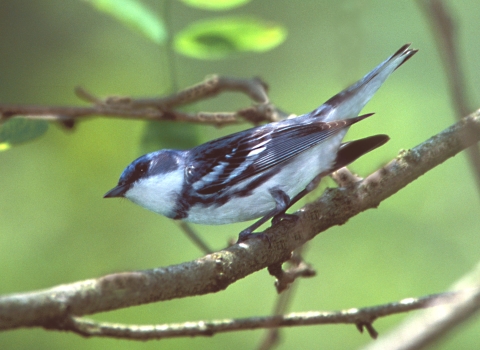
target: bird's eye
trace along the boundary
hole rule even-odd
[[[187,176],[192,176],[194,172],[195,168],[193,165],[191,165],[187,167],[186,170]]]
[[[149,165],[150,164],[146,163],[142,162],[143,163],[137,163],[135,166],[134,171],[131,177],[138,178],[140,177],[147,172]]]
[[[130,165],[124,172],[121,177],[119,181],[119,185],[123,185],[129,183],[133,183],[143,176],[148,170],[149,168],[149,163],[147,162],[139,162],[134,165]]]

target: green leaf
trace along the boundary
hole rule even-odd
[[[175,40],[175,49],[184,55],[199,59],[220,59],[243,52],[262,52],[270,50],[279,45],[285,40],[287,33],[285,26],[274,23],[252,18],[225,17],[227,18],[212,19],[194,23],[186,28],[176,35]]]
[[[228,10],[237,7],[239,7],[251,1],[252,0],[180,0],[190,6],[200,8],[206,10],[220,11],[224,10]]]
[[[147,153],[161,149],[167,148],[170,149],[187,149],[192,148],[198,145],[198,141],[197,126],[192,124],[173,122],[159,122],[151,121],[147,123],[143,133],[141,144],[141,149],[142,153]]]
[[[8,149],[14,145],[30,141],[41,136],[47,131],[49,124],[45,121],[28,120],[23,118],[13,118],[0,125],[0,151],[4,151]]]
[[[124,24],[140,33],[148,38],[158,44],[164,44],[167,38],[167,31],[163,22],[160,18],[156,17],[151,10],[147,8],[144,4],[137,0],[83,0],[93,5],[98,10],[106,13],[115,18]]]

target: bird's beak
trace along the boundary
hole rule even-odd
[[[106,193],[103,197],[103,198],[107,198],[124,197],[124,194],[128,191],[129,187],[128,185],[118,185]]]

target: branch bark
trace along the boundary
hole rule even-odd
[[[264,121],[276,121],[287,116],[283,112],[273,106],[269,101],[266,84],[258,78],[248,79],[241,79],[214,75],[207,78],[202,82],[171,95],[159,98],[135,99],[129,97],[111,96],[103,99],[99,98],[82,88],[77,87],[75,91],[78,97],[93,105],[86,107],[18,105],[10,105],[0,104],[0,122],[16,116],[28,119],[64,122],[87,117],[102,116],[131,119],[156,120],[171,120],[184,122],[223,125],[242,122],[246,120],[255,124]],[[256,104],[234,112],[208,112],[188,113],[175,110],[175,108],[194,103],[198,101],[214,97],[221,93],[230,91],[241,92],[251,98]]]
[[[454,293],[445,293],[417,298],[410,298],[395,302],[382,305],[357,309],[358,308],[329,312],[317,312],[313,311],[261,317],[255,317],[240,319],[228,319],[159,325],[124,325],[105,322],[98,322],[82,318],[72,317],[63,323],[64,330],[68,330],[86,337],[94,336],[141,340],[162,339],[178,337],[211,336],[218,333],[264,328],[269,329],[280,327],[285,327],[327,324],[353,324],[362,332],[365,327],[372,338],[376,338],[377,334],[372,325],[373,321],[378,318],[425,308],[430,308],[442,304],[455,303],[457,299],[463,298],[467,295],[475,295],[478,299],[480,295],[479,289],[465,291],[461,291]]]
[[[309,204],[297,212],[299,219],[295,222],[282,222],[266,230],[270,242],[258,239],[251,239],[194,261],[167,267],[141,271],[125,272],[28,293],[7,295],[0,297],[0,330],[39,326],[52,329],[63,329],[74,317],[158,301],[217,292],[226,288],[236,281],[256,271],[272,265],[277,265],[289,259],[293,250],[332,226],[344,224],[348,219],[369,208],[375,208],[384,200],[423,174],[473,144],[465,143],[466,136],[474,133],[476,139],[468,142],[477,142],[480,138],[480,112],[478,111],[410,150],[403,151],[388,164],[363,180],[341,188],[329,189],[316,201]]]

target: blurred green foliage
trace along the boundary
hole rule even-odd
[[[115,184],[123,168],[142,153],[140,143],[144,122],[99,118],[80,122],[72,133],[52,126],[43,138],[0,154],[1,183],[0,208],[0,294],[29,291],[98,276],[112,272],[164,266],[191,260],[203,255],[188,241],[173,222],[123,200],[102,200],[102,195]],[[388,133],[392,141],[353,164],[352,169],[364,176],[394,157],[400,149],[412,147],[455,122],[443,73],[433,37],[415,2],[388,2],[377,0],[301,1],[280,0],[273,2],[253,1],[231,12],[236,15],[247,14],[284,24],[290,34],[284,44],[269,52],[215,61],[200,61],[181,56],[175,56],[177,85],[186,88],[212,73],[242,77],[260,76],[269,83],[271,100],[286,111],[298,114],[311,110],[360,77],[408,41],[421,51],[390,78],[363,112],[376,111],[376,115],[350,129],[349,140],[377,133]],[[479,261],[479,197],[463,154],[434,169],[380,205],[321,235],[309,244],[305,258],[317,268],[317,277],[300,281],[290,311],[329,310],[367,306],[443,291]],[[79,104],[72,91],[79,84],[101,95],[151,96],[167,93],[171,82],[165,51],[79,1],[46,0],[42,1],[4,0],[0,4],[0,46],[4,51],[0,60],[0,103]],[[272,277],[262,270],[216,294],[142,306],[93,316],[97,319],[124,323],[155,324],[193,320],[268,315],[276,299]],[[0,333],[0,348],[71,349],[180,349],[184,348],[237,349],[254,348],[262,337],[263,331],[238,332],[206,338],[176,339],[145,343],[104,339],[84,339],[72,334],[31,329]],[[300,348],[353,349],[372,340],[360,334],[350,325],[297,327],[282,330],[280,349]],[[477,58],[480,54],[478,11],[480,4],[474,0],[448,3],[459,23],[458,35],[470,96],[479,96],[480,74]],[[438,345],[436,349],[471,349],[478,346],[479,321],[471,321]],[[248,223],[215,227],[195,226],[209,244],[220,249]],[[168,15],[174,33],[208,14],[172,1]],[[198,110],[234,110],[252,103],[246,97],[227,93],[216,99],[196,104]],[[210,126],[194,126],[202,142],[248,127],[244,125],[217,129]],[[404,316],[379,319],[374,325],[381,335],[396,325]],[[156,14],[163,14],[162,1],[143,1]]]
[[[201,9],[209,10],[222,11],[227,10],[241,6],[251,1],[252,0],[180,0],[190,6],[197,7]]]
[[[175,38],[175,47],[177,51],[187,56],[200,59],[219,59],[245,52],[262,52],[270,50],[283,42],[286,38],[286,29],[279,24],[249,17],[223,17],[219,18],[195,22],[181,31]]]
[[[198,128],[194,124],[170,122],[168,121],[160,123],[152,121],[146,123],[146,126],[141,141],[141,154],[152,152],[162,148],[177,149],[187,149],[195,147],[199,144]]]
[[[19,118],[14,118],[0,124],[0,151],[9,149],[11,146],[24,143],[33,140],[42,135],[45,134],[48,129],[49,124],[45,121],[35,121]]]
[[[82,0],[92,4],[95,8],[112,16],[121,22],[137,31],[157,44],[165,44],[167,37],[167,31],[162,20],[156,15],[140,1],[136,0]]]

